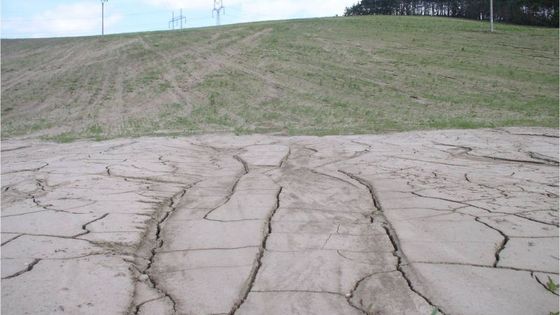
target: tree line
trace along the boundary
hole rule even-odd
[[[472,19],[489,19],[490,13],[490,0],[361,0],[360,2],[350,7],[346,7],[345,16],[368,15],[421,15],[454,17]],[[559,16],[558,14],[559,4],[558,0],[494,0],[494,20],[496,21],[516,24],[558,27],[559,23]]]

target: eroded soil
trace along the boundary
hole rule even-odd
[[[512,128],[499,130],[441,131],[370,136],[297,137],[215,135],[184,138],[144,138],[62,144],[23,140],[2,141],[2,312],[8,314],[51,314],[56,312],[90,314],[429,314],[436,308],[443,314],[544,314],[558,310],[558,296],[545,287],[550,278],[558,284],[558,130]]]

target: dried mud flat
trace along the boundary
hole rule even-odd
[[[512,128],[495,130],[439,131],[367,136],[299,137],[210,135],[184,138],[144,138],[58,144],[27,140],[2,140],[2,313],[7,314],[305,314],[431,314],[436,307],[442,314],[547,314],[558,309],[558,296],[545,288],[549,277],[558,283],[558,129],[527,128]]]

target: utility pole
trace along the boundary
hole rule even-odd
[[[214,0],[214,7],[212,12],[212,16],[214,16],[214,12],[216,12],[216,25],[220,25],[220,14],[222,11],[224,15],[225,13],[225,8],[223,5],[223,0]]]
[[[490,0],[490,31],[492,32],[494,31],[493,18],[493,0]]]
[[[172,17],[170,21],[169,19],[169,25],[168,23],[169,28],[173,30],[175,29],[175,25],[176,25],[178,21],[180,25],[180,29],[184,28],[183,27],[183,22],[187,23],[186,22],[186,18],[182,13],[182,9],[180,9],[180,14],[179,16],[175,16],[174,14],[174,10],[172,13]]]
[[[104,6],[105,2],[109,1],[107,0],[101,0],[102,8],[102,35],[104,35]]]

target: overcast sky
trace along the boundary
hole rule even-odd
[[[1,0],[1,38],[55,37],[66,36],[96,35],[101,33],[101,0]],[[187,19],[186,27],[198,27],[215,25],[215,20],[212,16],[214,0],[108,0],[105,5],[105,30],[108,34],[128,32],[160,30],[168,29],[168,22],[171,17],[173,9],[178,15],[179,9],[183,8],[183,14]],[[353,4],[359,0],[223,0],[225,12],[221,19],[222,24],[279,19],[318,17],[340,15],[344,13],[344,8]]]

